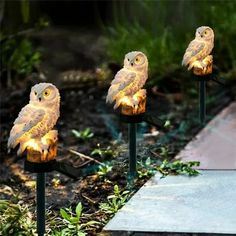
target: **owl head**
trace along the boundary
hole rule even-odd
[[[41,106],[52,106],[55,104],[59,104],[60,100],[60,95],[58,89],[53,84],[49,83],[40,83],[35,85],[31,88],[30,99],[30,103],[34,105]]]
[[[214,40],[214,31],[208,26],[202,26],[198,28],[197,28],[195,36],[197,37],[195,38],[206,40]]]
[[[139,51],[134,51],[127,53],[125,56],[124,63],[124,67],[128,69],[138,71],[136,70],[143,71],[147,71],[148,69],[148,60],[145,54]]]

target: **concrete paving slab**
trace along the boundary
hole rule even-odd
[[[214,171],[207,170],[201,171],[201,175],[196,177],[174,176],[168,176],[160,180],[160,175],[158,174],[148,181],[112,219],[103,229],[113,235],[130,235],[131,232],[135,233],[139,232],[156,233],[160,232],[183,233],[206,233],[211,235],[222,234],[231,234],[236,235],[236,171]],[[124,232],[119,234],[118,232]]]
[[[197,135],[195,139],[191,142],[178,154],[176,158],[188,161],[192,160],[201,162],[199,169],[236,169],[236,102],[233,102],[220,113]]]

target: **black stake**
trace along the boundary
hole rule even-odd
[[[122,122],[128,123],[128,128],[129,148],[129,163],[128,180],[128,184],[131,189],[132,189],[134,184],[134,180],[137,174],[136,151],[136,135],[137,123],[140,123],[144,121],[151,124],[156,126],[161,129],[166,131],[165,124],[165,122],[160,119],[155,115],[142,113],[143,114],[133,115],[126,115],[120,114],[120,118]]]
[[[206,82],[204,81],[199,81],[199,104],[200,116],[199,114],[201,125],[204,125],[205,123],[206,107],[205,101],[206,93]]]
[[[129,177],[130,185],[133,186],[134,179],[136,175],[136,141],[136,132],[137,124],[135,123],[130,123],[128,124],[129,140]]]
[[[43,173],[37,173],[37,230],[38,236],[44,236],[45,230],[45,175],[47,174]]]

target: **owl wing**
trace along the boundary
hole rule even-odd
[[[108,91],[107,97],[106,98],[106,102],[110,102],[111,103],[119,97],[123,96],[125,92],[125,89],[129,87],[134,83],[136,78],[137,78],[137,74],[126,69],[121,69],[115,76],[114,80],[111,83],[111,85]]]
[[[204,41],[194,40],[189,44],[188,48],[187,48],[182,61],[182,65],[188,66],[186,65],[190,64],[193,61],[200,59],[203,55],[202,54],[206,45],[206,43]]]
[[[11,130],[9,139],[8,140],[8,148],[13,148],[19,143],[20,139],[25,133],[29,132],[32,128],[36,126],[43,120],[45,113],[46,112],[42,109],[39,109],[29,104],[23,108],[20,112],[17,119],[15,120],[14,125]]]

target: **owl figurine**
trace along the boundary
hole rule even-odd
[[[189,71],[193,68],[201,69],[202,71],[206,71],[209,64],[212,63],[213,59],[212,55],[210,55],[214,46],[214,33],[212,29],[210,27],[206,26],[202,26],[198,28],[197,29],[195,35],[195,40],[191,41],[187,48],[182,61],[182,65],[187,66]]]
[[[29,104],[23,107],[14,123],[13,127],[12,127],[8,141],[8,149],[15,148],[18,144],[20,145],[19,149],[17,153],[18,155],[22,154],[27,147],[32,145],[32,140],[34,144],[34,150],[38,151],[46,155],[48,149],[51,141],[57,139],[57,131],[52,129],[56,123],[60,113],[59,111],[60,103],[60,95],[58,90],[53,84],[49,83],[40,83],[35,85],[31,88],[30,99]]]
[[[122,69],[118,71],[113,80],[107,94],[106,101],[107,103],[111,103],[115,102],[114,109],[117,109],[121,104],[125,102],[129,106],[133,107],[137,107],[141,99],[146,96],[146,90],[142,89],[148,77],[148,60],[145,54],[139,51],[133,51],[126,54],[124,60],[124,65]]]

